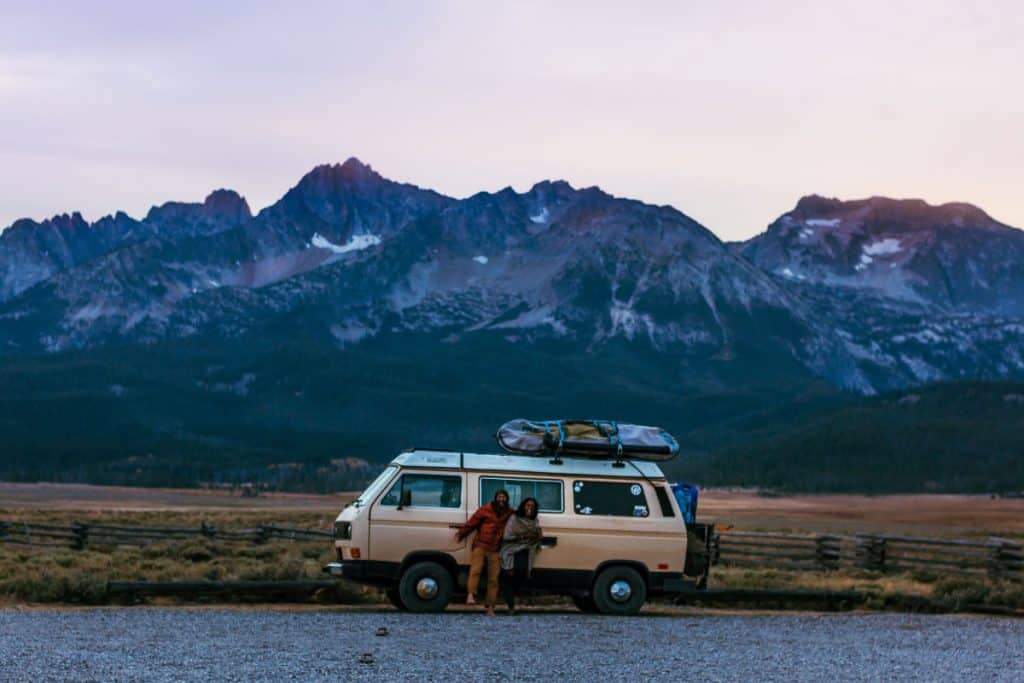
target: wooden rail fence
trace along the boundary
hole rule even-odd
[[[721,565],[806,570],[857,568],[883,572],[892,571],[925,570],[971,577],[986,577],[1024,581],[1024,544],[999,538],[980,540],[960,540],[860,534],[852,536],[822,534],[806,535],[728,531],[716,535],[712,542],[712,563]]]
[[[808,535],[730,531],[715,534],[711,542],[712,563],[727,566],[811,570],[858,568],[882,572],[920,570],[973,577],[986,577],[1024,581],[1024,543],[1004,539],[962,540],[862,534],[850,536],[828,534]],[[245,529],[225,529],[204,524],[194,528],[137,527],[78,522],[62,525],[0,521],[0,543],[43,548],[68,548],[81,551],[91,547],[136,546],[204,538],[216,541],[261,544],[276,541],[326,541],[334,536],[331,531],[266,525]]]
[[[262,544],[276,540],[301,541],[322,541],[332,538],[332,532],[324,530],[302,529],[269,525],[262,525],[254,528],[231,530],[203,524],[193,528],[137,527],[78,522],[65,525],[42,524],[0,520],[0,543],[34,547],[57,547],[81,550],[98,546],[136,546],[204,538],[218,541]]]

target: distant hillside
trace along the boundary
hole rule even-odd
[[[411,341],[405,337],[339,354],[329,345],[262,346],[257,338],[239,339],[231,357],[193,342],[144,348],[126,347],[7,359],[0,364],[1,479],[79,481],[98,483],[189,486],[201,481],[264,481],[304,490],[337,490],[361,485],[367,472],[315,472],[338,458],[356,457],[379,465],[409,446],[494,451],[493,433],[507,418],[569,415],[602,416],[666,425],[686,443],[688,453],[705,452],[735,443],[783,420],[817,414],[850,399],[822,382],[787,386],[781,379],[765,385],[744,384],[742,371],[731,375],[729,364],[714,384],[687,384],[684,372],[661,372],[655,363],[622,351],[606,350],[596,357],[582,357],[570,347],[551,346],[525,350],[498,339],[470,349],[424,336]],[[280,464],[304,464],[303,471]]]
[[[965,382],[941,384],[858,401],[781,430],[777,435],[722,449],[712,455],[678,462],[676,474],[708,484],[759,486],[791,491],[942,492],[979,492],[1024,490],[1024,384]]]

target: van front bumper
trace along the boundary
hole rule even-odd
[[[347,562],[333,562],[329,563],[322,568],[323,573],[336,577],[358,581],[366,579],[366,566],[364,562]]]
[[[364,583],[383,584],[393,583],[398,577],[399,564],[394,562],[379,562],[363,560],[332,562],[327,564],[322,568],[322,572],[331,576]]]

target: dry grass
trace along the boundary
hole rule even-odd
[[[868,609],[923,610],[944,612],[965,610],[979,605],[1024,610],[1024,585],[1019,582],[992,580],[981,577],[973,578],[950,577],[939,572],[918,571],[892,574],[850,569],[827,571],[796,571],[718,566],[712,572],[711,588],[750,589],[758,590],[855,591],[868,596],[864,606]]]
[[[101,604],[111,601],[106,589],[107,581],[122,580],[178,581],[189,580],[290,580],[322,578],[321,567],[333,558],[333,547],[329,539],[317,542],[274,541],[264,545],[197,538],[144,546],[98,547],[80,551],[58,548],[33,548],[0,543],[0,600],[48,603]],[[28,510],[0,510],[0,519],[33,523],[66,524],[74,521],[133,526],[198,528],[201,523],[235,529],[270,524],[307,528],[329,529],[334,517],[314,512],[198,510],[183,512],[136,512],[91,510],[79,512]],[[361,599],[363,591],[353,591],[351,597]],[[365,595],[375,597],[375,590]]]
[[[279,580],[321,578],[320,567],[334,557],[329,539],[319,542],[275,542],[263,546],[198,539],[134,548],[76,551],[51,548],[34,550],[0,543],[0,601],[23,603],[102,604],[110,601],[105,584],[112,580]],[[788,531],[886,531],[941,536],[1024,536],[1024,507],[1011,522],[1007,522],[1024,502],[957,496],[864,497],[860,496],[799,496],[776,498],[745,492],[711,490],[702,496],[702,514],[745,530]],[[171,491],[180,505],[167,507],[164,490],[129,490],[116,502],[110,499],[122,490],[89,491],[91,503],[77,507],[69,499],[48,507],[38,500],[27,506],[3,496],[0,488],[0,519],[33,523],[64,524],[86,522],[133,526],[198,528],[202,523],[228,529],[245,529],[264,524],[328,530],[342,504],[337,497],[302,496],[303,506],[295,498],[249,498],[244,506],[221,505],[227,494],[202,494],[194,498]],[[712,573],[711,588],[854,590],[869,594],[868,608],[899,609],[910,607],[904,596],[927,600],[936,610],[957,610],[974,603],[1024,609],[1024,585],[975,579],[955,579],[929,572],[884,574],[855,570],[823,571],[793,571],[717,566]],[[353,589],[345,598],[354,601],[379,601],[376,590]],[[897,522],[884,525],[882,515],[893,515]],[[195,502],[217,502],[208,507]]]

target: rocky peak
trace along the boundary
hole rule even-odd
[[[800,199],[793,210],[782,217],[798,221],[815,221],[823,228],[836,227],[840,222],[869,231],[886,230],[897,232],[912,232],[924,230],[933,230],[939,227],[958,227],[980,229],[1003,229],[1007,227],[995,221],[981,209],[968,203],[947,203],[939,205],[932,205],[920,199],[898,199],[876,196],[865,199],[844,201],[837,198],[828,198],[818,195],[808,195]]]
[[[955,310],[984,310],[1015,314],[1024,308],[1024,269],[1019,264],[1024,256],[1024,232],[997,222],[982,210],[967,203],[949,203],[935,206],[921,200],[878,197],[849,201],[812,195],[802,198],[793,210],[781,216],[762,233],[740,246],[740,253],[761,268],[788,279],[806,283],[871,290],[891,298],[930,303]]]
[[[236,224],[250,219],[252,215],[246,200],[235,191],[226,189],[218,189],[210,193],[203,202],[203,206],[209,215],[218,217]]]
[[[384,183],[385,179],[368,165],[363,163],[355,157],[351,157],[343,163],[319,165],[306,174],[299,182],[296,188],[305,194],[311,194],[319,196],[335,195],[342,191],[356,187],[367,188]]]
[[[210,193],[202,203],[168,202],[150,209],[143,221],[152,231],[163,237],[173,239],[190,236],[211,234],[237,226],[250,220],[251,215],[247,202],[237,193],[231,190],[219,189]]]

